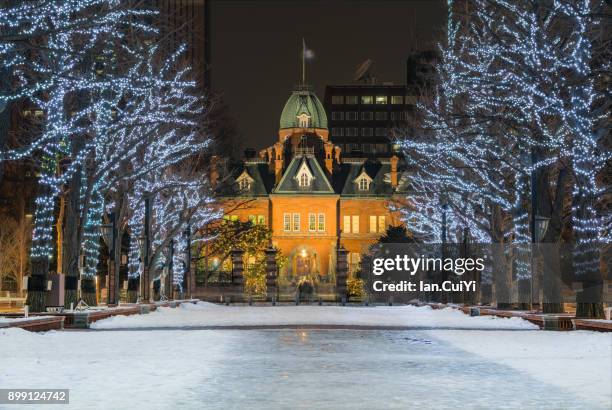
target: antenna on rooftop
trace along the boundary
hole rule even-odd
[[[371,59],[367,59],[358,65],[355,72],[354,77],[354,81],[359,82],[363,81],[365,83],[375,83],[375,77],[373,77],[370,71],[371,66],[373,62]]]

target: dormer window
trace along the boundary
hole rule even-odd
[[[304,173],[300,175],[299,182],[299,186],[304,187],[310,186],[310,177],[305,173]]]
[[[301,128],[309,128],[310,126],[310,118],[311,118],[308,114],[304,113],[303,113],[297,116],[298,123],[298,126]]]
[[[312,173],[309,168],[306,161],[304,161],[296,173],[295,178],[297,181],[300,188],[310,187],[314,178]]]
[[[246,169],[236,180],[238,187],[241,192],[249,191],[254,180],[253,179],[248,173]]]
[[[368,190],[369,188],[369,181],[365,178],[361,177],[363,178],[360,178],[358,184],[359,182],[359,189],[362,190]]]
[[[364,171],[361,172],[361,173],[354,181],[357,185],[358,190],[362,191],[366,191],[370,189],[370,185],[372,181],[372,178]]]
[[[242,191],[246,191],[250,189],[250,185],[249,181],[245,178],[239,181],[239,189]]]

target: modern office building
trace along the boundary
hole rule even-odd
[[[372,155],[389,157],[393,155],[393,144],[396,128],[405,126],[411,118],[414,111],[415,98],[408,91],[405,85],[380,84],[348,85],[331,85],[326,87],[324,101],[324,105],[329,121],[330,141],[339,146],[345,156],[368,156]]]
[[[187,47],[185,55],[187,61],[193,69],[199,86],[203,88],[210,88],[210,12],[210,0],[152,0],[150,3],[152,8],[159,11],[159,16],[155,20],[160,29],[159,37],[169,50],[176,50],[183,44]]]

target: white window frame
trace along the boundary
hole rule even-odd
[[[349,215],[344,215],[343,220],[343,227],[344,233],[351,233],[351,216]]]
[[[292,218],[292,227],[293,232],[299,232],[300,230],[300,213],[293,213]]]
[[[317,226],[317,230],[321,232],[325,232],[325,214],[323,213],[319,213],[318,215]]]
[[[283,216],[283,221],[284,225],[283,225],[285,233],[286,232],[290,232],[292,227],[292,218],[290,213],[284,213]]]
[[[316,231],[317,226],[316,215],[315,213],[309,213],[309,231],[312,232]]]
[[[369,181],[364,177],[363,177],[358,180],[358,186],[359,190],[366,191],[364,190],[369,190]]]

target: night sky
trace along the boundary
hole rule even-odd
[[[323,102],[325,85],[351,85],[356,65],[368,58],[374,61],[371,71],[379,80],[405,84],[406,58],[410,51],[431,48],[439,39],[445,24],[446,10],[444,0],[380,0],[360,1],[338,0],[307,1],[271,0],[213,0],[210,5],[211,82],[214,90],[223,96],[238,132],[240,154],[245,147],[260,149],[276,141],[281,111],[294,85],[298,83],[301,75],[301,43],[304,36],[308,47],[314,51],[315,57],[307,65],[307,82],[314,86],[318,96]]]

